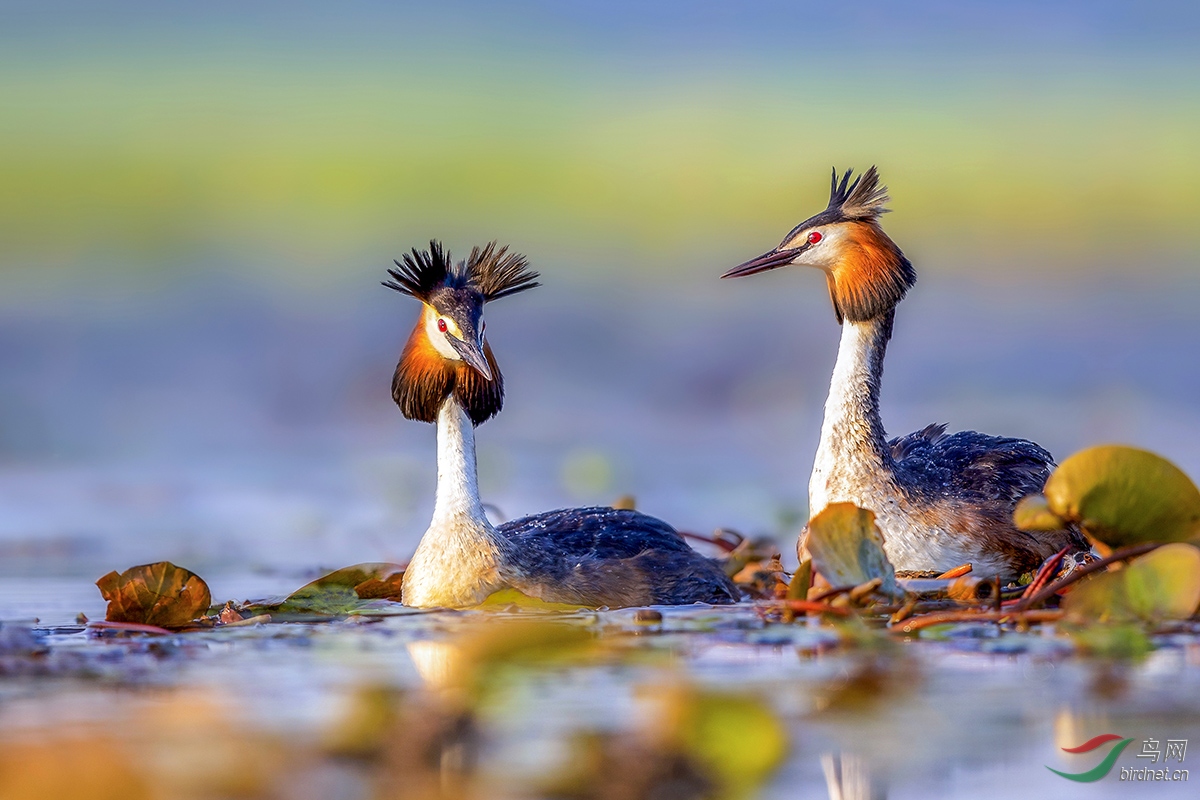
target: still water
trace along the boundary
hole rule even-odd
[[[317,734],[352,688],[370,681],[414,689],[426,684],[430,653],[451,640],[458,615],[401,616],[370,625],[291,625],[170,637],[171,657],[149,657],[128,643],[99,641],[71,627],[78,613],[101,619],[105,607],[92,582],[107,571],[167,558],[203,575],[218,601],[285,594],[325,569],[366,561],[403,561],[415,546],[433,505],[433,430],[402,419],[388,397],[391,369],[417,313],[413,302],[379,289],[292,293],[234,282],[136,290],[101,287],[84,302],[8,300],[0,329],[0,620],[35,627],[53,653],[108,653],[111,683],[19,675],[0,682],[0,727],[10,735],[94,717],[136,716],[147,699],[129,686],[182,687],[219,697],[248,728]],[[478,433],[482,491],[497,518],[634,494],[641,509],[699,533],[722,527],[776,538],[787,560],[805,513],[805,489],[838,334],[818,275],[772,275],[761,280],[687,289],[659,283],[613,290],[573,279],[488,307],[489,335],[506,378],[508,406]],[[1072,784],[1044,769],[1083,770],[1057,749],[1109,730],[1137,740],[1119,764],[1139,766],[1133,753],[1145,737],[1200,739],[1200,654],[1193,635],[1170,641],[1106,689],[1104,668],[1073,657],[1051,636],[988,635],[900,645],[886,692],[865,708],[825,715],[814,705],[820,688],[855,675],[854,654],[809,656],[809,630],[763,627],[751,609],[733,609],[696,623],[697,611],[674,611],[653,643],[689,681],[761,693],[783,713],[793,737],[791,756],[765,792],[766,797],[825,796],[824,754],[859,758],[891,797],[1055,797],[1195,796],[1182,785]],[[1061,457],[1090,444],[1117,440],[1153,449],[1200,476],[1200,279],[1190,275],[1131,280],[977,282],[928,275],[899,310],[883,389],[884,422],[897,434],[934,422],[1037,440]],[[650,667],[626,666],[552,672],[534,679],[495,717],[487,768],[514,780],[561,751],[563,730],[576,726],[616,727],[639,713],[635,687],[661,679]],[[588,625],[628,625],[627,611],[588,616]]]

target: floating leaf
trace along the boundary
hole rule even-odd
[[[672,719],[683,750],[717,780],[725,797],[742,797],[749,794],[778,767],[787,752],[787,734],[782,722],[770,706],[754,696],[740,694],[685,690],[672,693],[669,715]]]
[[[285,598],[248,602],[235,609],[244,616],[258,616],[270,614],[273,621],[315,621],[357,614],[389,614],[389,608],[400,608],[387,601],[399,602],[404,568],[400,565],[383,562],[369,562],[343,568],[322,576],[296,590]]]
[[[806,559],[800,564],[789,583],[786,598],[790,600],[806,600],[812,579],[812,563],[811,559]]]
[[[902,596],[903,592],[897,584],[894,569],[883,550],[883,539],[875,523],[874,513],[849,503],[833,503],[809,521],[807,547],[812,556],[813,568],[833,586],[857,586],[876,578],[881,578],[881,592],[894,597]]]
[[[1170,619],[1186,619],[1192,616],[1200,605],[1200,549],[1188,543],[1172,543],[1158,548],[1132,561],[1123,569],[1098,575],[1082,583],[1067,595],[1063,606],[1073,619],[1106,622],[1144,621],[1152,623]]]
[[[1020,500],[1014,510],[1013,515],[1014,524],[1021,530],[1039,532],[1049,532],[1063,530],[1067,525],[1066,521],[1050,510],[1046,497],[1040,494],[1026,495]]]
[[[612,508],[620,510],[636,510],[636,499],[633,495],[625,494],[617,498],[612,504]]]
[[[380,577],[371,577],[353,587],[358,598],[365,600],[376,599],[390,600],[396,602],[402,602],[402,593],[404,572],[402,568],[393,570],[391,574]],[[396,565],[386,565],[391,568]]]
[[[1187,619],[1195,614],[1200,603],[1200,549],[1188,543],[1170,543],[1136,559],[1120,572],[1125,575],[1127,591],[1131,606],[1138,615],[1145,619]]]
[[[97,580],[96,584],[107,604],[106,621],[144,624],[167,628],[183,627],[206,612],[212,603],[209,588],[201,578],[188,570],[165,561],[133,567],[119,574],[113,571]]]
[[[640,695],[656,706],[642,728],[615,733],[591,731],[577,734],[571,742],[571,755],[564,770],[545,784],[539,796],[593,800],[600,798],[710,798],[714,800],[735,800],[754,796],[763,782],[776,770],[788,753],[787,731],[778,714],[761,698],[741,693],[709,691],[675,681],[668,685],[648,685]]]
[[[1091,538],[1112,548],[1148,541],[1182,541],[1200,533],[1200,491],[1188,477],[1172,463],[1150,452],[1123,446],[1110,445],[1090,448],[1072,456],[1056,469],[1045,486],[1046,511],[1067,522],[1076,524]],[[1030,500],[1027,517],[1032,524],[1046,519]]]
[[[270,613],[277,621],[316,619],[345,616],[378,605],[378,599],[399,600],[398,593],[403,579],[403,566],[384,562],[369,562],[343,568],[327,574],[303,586],[279,602],[248,604],[238,610],[248,614]]]

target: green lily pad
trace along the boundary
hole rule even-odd
[[[381,562],[369,562],[340,569],[325,575],[305,585],[278,602],[253,602],[238,609],[243,613],[260,614],[269,613],[274,621],[291,621],[340,617],[378,609],[383,601],[399,602],[404,568],[396,564]]]
[[[1066,596],[1063,606],[1071,618],[1084,621],[1117,622],[1139,621],[1153,623],[1165,620],[1187,619],[1195,614],[1200,603],[1200,549],[1188,543],[1171,543],[1158,548],[1132,561],[1124,569],[1099,575],[1082,583]]]
[[[1076,524],[1093,540],[1114,548],[1137,543],[1182,541],[1200,534],[1200,490],[1178,467],[1153,453],[1125,446],[1109,445],[1087,449],[1065,460],[1051,476],[1044,489],[1045,509],[1040,508],[1035,500],[1028,501],[1025,510],[1015,518],[1018,526],[1028,523],[1031,530],[1041,530],[1048,512],[1066,523]]]
[[[805,559],[799,566],[794,574],[792,579],[789,584],[786,597],[790,600],[806,600],[812,581],[812,563],[811,559]]]
[[[857,586],[876,578],[881,580],[880,592],[897,598],[904,594],[896,582],[895,571],[883,549],[883,537],[875,523],[874,513],[849,503],[835,503],[828,506],[809,521],[807,546],[812,558],[813,568],[832,586]]]

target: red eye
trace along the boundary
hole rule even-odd
[[[815,244],[821,241],[823,237],[821,233],[817,231],[813,231],[808,234],[807,240],[809,244]]]
[[[448,328],[446,321],[443,319],[439,318],[437,323],[438,329],[441,333],[446,333]]]

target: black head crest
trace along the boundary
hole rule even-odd
[[[527,259],[519,253],[509,252],[507,246],[498,246],[494,240],[483,247],[474,247],[464,265],[470,281],[483,296],[485,303],[540,286],[537,281],[538,273],[529,269]]]
[[[455,264],[439,241],[432,240],[428,251],[413,250],[395,262],[397,268],[388,270],[391,280],[382,282],[384,286],[418,299],[434,310],[443,322],[451,319],[474,343],[476,336],[491,374],[490,380],[461,360],[447,359],[431,343],[422,320],[418,322],[404,349],[393,377],[392,396],[407,418],[433,423],[446,400],[452,394],[471,419],[477,426],[502,410],[504,395],[503,378],[490,347],[482,337],[482,308],[485,303],[536,287],[538,273],[529,269],[526,257],[493,243],[473,248],[468,258]]]
[[[400,260],[395,260],[396,269],[387,270],[392,280],[381,282],[384,286],[426,302],[437,288],[456,282],[454,272],[462,272],[453,268],[450,255],[437,240],[431,240],[429,251],[420,251],[414,248]]]
[[[867,171],[850,182],[853,170],[848,169],[841,178],[840,183],[836,166],[832,171],[830,200],[826,212],[846,220],[872,220],[889,211],[885,206],[889,199],[887,186],[880,186],[877,169],[873,164]]]
[[[539,286],[538,273],[529,269],[527,259],[519,253],[509,252],[507,246],[499,246],[494,240],[483,247],[474,247],[466,260],[454,264],[450,254],[438,240],[431,240],[428,252],[415,249],[394,262],[397,268],[388,270],[392,280],[384,281],[382,285],[428,303],[435,292],[441,288],[462,289],[478,293],[485,303]]]

